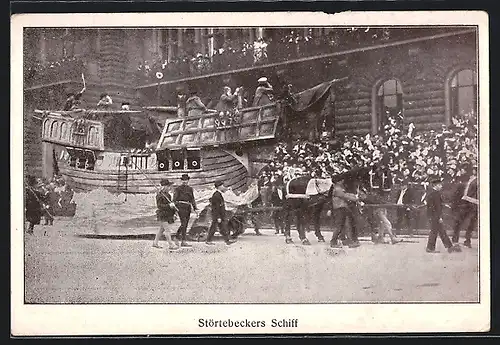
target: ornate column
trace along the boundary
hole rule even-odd
[[[178,37],[177,41],[178,49],[178,54],[179,56],[183,54],[183,45],[184,47],[183,40],[183,29],[177,29],[177,33]]]
[[[206,44],[207,46],[206,38],[205,33],[206,35],[206,30],[203,28],[202,28],[198,30],[200,30],[201,41],[200,45],[202,54],[206,54],[207,49]]]
[[[152,29],[151,46],[151,51],[153,52],[157,52],[157,29]]]
[[[248,31],[249,38],[249,42],[252,43],[255,41],[255,33],[253,28],[247,29]]]
[[[263,38],[264,32],[264,28],[260,27],[258,28],[257,29],[257,39],[259,39]]]
[[[163,52],[164,50],[162,49],[163,43],[163,32],[161,29],[157,29],[157,39],[156,44],[157,50],[162,60],[165,60],[166,58],[167,57],[163,56]]]
[[[214,56],[213,55],[214,47],[214,39],[213,34],[214,36],[214,30],[213,28],[209,28],[208,31],[208,33],[210,36],[208,43],[208,52],[210,57]]]
[[[195,43],[197,46],[197,48],[200,43],[201,31],[203,29],[199,29],[195,28],[194,31],[195,29]]]
[[[173,38],[174,32],[172,31],[176,29],[167,29],[167,38],[168,50],[168,54],[167,61],[170,62],[175,58],[174,53],[173,45],[175,44],[173,42]]]
[[[39,57],[41,62],[45,62],[47,58],[46,43],[46,37],[44,29],[40,30],[39,45]]]

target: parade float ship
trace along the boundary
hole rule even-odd
[[[45,166],[51,166],[67,179],[69,185],[77,191],[89,191],[100,187],[115,193],[151,193],[157,190],[161,179],[166,178],[177,182],[183,173],[189,173],[191,186],[200,188],[213,185],[216,180],[222,180],[235,191],[246,189],[249,172],[248,154],[244,149],[249,145],[275,138],[278,121],[282,110],[281,103],[277,102],[266,106],[241,109],[235,114],[231,114],[231,119],[222,117],[217,112],[208,112],[183,118],[179,118],[172,114],[168,116],[161,131],[156,120],[145,111],[88,110],[68,111],[48,111],[36,110],[37,116],[42,116],[42,137]]]

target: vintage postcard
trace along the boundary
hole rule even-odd
[[[228,13],[30,14],[12,16],[11,125],[11,250],[12,335],[150,335],[441,332],[480,332],[490,328],[489,119],[488,15],[482,12],[361,12],[330,15],[319,13]]]

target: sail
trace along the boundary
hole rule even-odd
[[[334,81],[330,81],[318,85],[314,87],[295,94],[294,95],[295,104],[290,104],[289,107],[296,113],[305,113],[313,111],[318,111],[322,109],[325,105],[325,101],[329,98],[331,89]]]

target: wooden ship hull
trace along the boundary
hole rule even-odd
[[[161,179],[167,178],[176,184],[180,183],[180,178],[182,174],[187,173],[190,177],[190,185],[196,189],[201,188],[212,187],[215,181],[220,180],[224,180],[227,186],[237,191],[246,189],[248,173],[246,167],[242,164],[230,154],[221,150],[204,150],[201,154],[201,158],[203,162],[201,169],[195,171],[191,170],[169,171],[158,171],[154,165],[152,169],[142,170],[133,169],[133,167],[126,169],[122,165],[120,169],[92,170],[87,170],[69,166],[62,160],[59,168],[60,174],[66,178],[70,186],[76,191],[81,191],[85,192],[100,188],[105,189],[113,193],[130,193],[134,194],[153,193],[157,191],[159,187]],[[154,152],[151,157],[152,161],[156,160]],[[113,153],[104,153],[104,155],[113,155]]]
[[[76,191],[89,191],[100,188],[116,193],[155,193],[159,188],[161,179],[167,178],[177,184],[183,174],[187,173],[190,177],[190,185],[197,189],[213,187],[215,181],[224,181],[227,187],[235,191],[245,190],[251,168],[245,147],[254,147],[274,139],[278,120],[280,116],[280,103],[265,106],[241,109],[237,116],[238,122],[225,120],[223,115],[212,112],[196,114],[183,118],[167,119],[162,131],[157,133],[153,141],[158,143],[153,148],[138,130],[128,130],[133,123],[132,116],[141,116],[144,121],[144,113],[137,111],[98,111],[60,112],[36,111],[43,117],[42,136],[45,166],[50,167],[66,178],[68,184]]]

